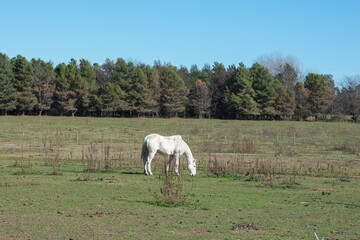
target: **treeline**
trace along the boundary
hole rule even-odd
[[[104,64],[91,64],[88,60],[82,59],[78,62],[72,58],[68,64],[61,63],[54,67],[52,63],[37,59],[28,60],[20,55],[11,59],[7,55],[0,53],[0,110],[2,114],[27,115],[88,116],[135,117],[141,116],[164,117],[188,117],[234,119],[302,119],[310,117],[318,117],[326,113],[352,115],[355,121],[360,111],[360,83],[358,77],[349,77],[342,89],[336,88],[331,75],[322,75],[310,73],[304,78],[293,62],[283,59],[275,65],[268,62],[260,61],[247,68],[244,64],[227,66],[217,62],[211,66],[206,64],[201,70],[195,64],[189,69],[155,61],[153,66],[142,64],[138,64],[119,58],[115,61],[107,59]]]

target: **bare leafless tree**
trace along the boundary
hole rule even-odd
[[[270,55],[264,55],[257,58],[256,62],[267,68],[272,75],[280,80],[284,86],[286,90],[294,88],[297,81],[303,83],[305,76],[302,66],[297,58],[290,56],[283,57],[280,53],[274,53]]]
[[[341,85],[342,86],[341,91],[337,95],[333,103],[333,107],[334,111],[335,112],[339,114],[351,115],[353,120],[353,121],[357,121],[360,114],[360,75],[357,75],[353,76],[349,76],[345,77]]]

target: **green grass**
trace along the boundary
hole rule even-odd
[[[314,231],[320,238],[337,239],[359,239],[360,219],[359,157],[360,129],[357,124],[347,123],[265,122],[241,121],[165,119],[120,119],[25,117],[0,117],[0,239],[242,239],[315,239]],[[153,131],[162,135],[181,134],[185,140],[189,139],[189,145],[199,162],[198,173],[195,177],[189,177],[182,157],[182,188],[186,199],[184,204],[167,205],[159,203],[156,197],[162,185],[159,176],[163,174],[163,157],[158,157],[153,161],[154,177],[144,176],[139,154],[142,138]],[[289,186],[282,182],[289,173],[280,171],[270,177],[257,172],[252,179],[246,173],[250,162],[254,168],[255,161],[270,162],[268,168],[274,167],[276,162],[289,169],[296,163],[297,167],[295,184]],[[104,160],[105,145],[109,145],[111,166],[106,172],[102,161],[98,171],[87,171],[87,159],[92,152],[93,159]],[[251,139],[256,148],[255,154],[234,153],[236,143],[243,144],[244,138]],[[212,173],[214,157],[225,170],[225,175],[216,176]],[[231,164],[237,161],[246,167],[235,174],[228,174],[236,168]],[[60,164],[54,176],[52,161]],[[352,152],[341,146],[346,143],[352,145]],[[293,145],[293,133],[297,139]],[[78,143],[75,137],[78,131]],[[91,150],[90,143],[94,145]]]

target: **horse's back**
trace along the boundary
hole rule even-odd
[[[168,155],[172,155],[177,151],[179,150],[179,146],[181,146],[183,141],[181,136],[180,135],[166,136],[162,136],[158,134],[148,134],[144,139],[143,145],[144,143],[150,151],[155,151],[161,154]]]
[[[181,139],[183,138],[179,135],[174,135],[172,136],[168,136],[164,138],[175,139]]]
[[[161,139],[162,136],[158,134],[152,133],[154,134],[150,134],[146,136],[145,136],[143,141],[146,142],[150,141],[154,139]]]
[[[182,141],[182,137],[180,135],[164,136],[157,134],[153,133],[148,135],[144,138],[143,142],[148,141],[152,139],[159,139],[160,141],[164,139],[171,139],[169,140],[177,139],[181,139]]]
[[[158,146],[161,141],[162,141],[163,136],[156,134],[150,134],[145,137],[144,136],[143,144],[145,144],[149,149],[150,145],[155,147],[154,145]]]

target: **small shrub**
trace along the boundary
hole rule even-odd
[[[270,138],[274,138],[276,137],[276,133],[275,133],[270,129],[264,129],[262,133],[263,136],[266,137]]]
[[[278,142],[276,142],[278,141],[274,142],[275,150],[275,155],[277,156],[281,156],[283,154],[284,150],[283,146]]]
[[[215,153],[213,160],[211,158],[211,154],[209,154],[209,160],[211,164],[209,169],[211,173],[217,176],[225,175],[226,174],[226,170],[225,167],[222,162],[218,161]]]
[[[159,192],[161,193],[156,193],[155,196],[156,200],[156,204],[159,206],[174,207],[185,204],[186,198],[183,194],[183,185],[181,175],[181,168],[179,168],[179,176],[175,177],[173,175],[171,170],[169,174],[166,170],[166,161],[164,161],[164,167],[163,176],[159,175],[159,186],[160,184]]]
[[[254,154],[257,152],[257,148],[253,140],[246,138],[244,138],[242,142],[234,142],[231,146],[231,147],[230,151],[236,153],[243,153]]]
[[[52,172],[50,173],[53,175],[59,175],[60,173],[59,174],[60,168],[60,155],[57,151],[57,154],[53,155],[51,159]]]
[[[51,141],[48,145],[44,144],[44,150],[43,148],[44,154],[44,164],[52,167],[52,172],[49,174],[54,175],[59,175],[60,167],[61,166],[60,161],[60,151],[55,148],[54,147]]]
[[[90,145],[86,150],[83,146],[82,153],[82,161],[86,169],[90,171],[98,171],[104,168],[106,172],[107,171],[111,168],[110,149],[110,145],[109,144],[103,145],[98,146],[92,143],[90,143]]]
[[[332,148],[332,149],[336,151],[341,151],[345,153],[357,154],[355,153],[357,152],[355,147],[353,147],[348,143],[342,143],[344,144],[336,145]]]
[[[223,144],[221,142],[209,141],[204,141],[200,150],[201,152],[210,153],[214,152],[221,153],[223,152]]]

